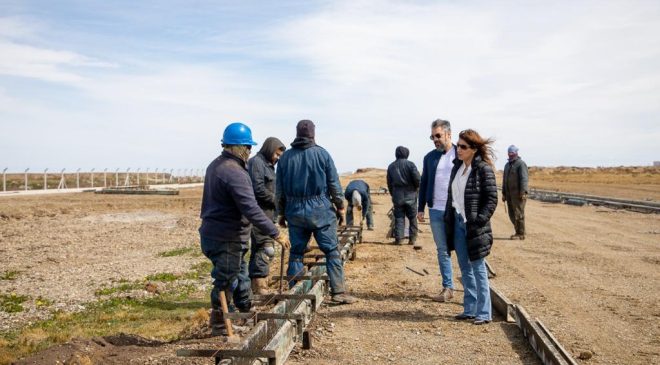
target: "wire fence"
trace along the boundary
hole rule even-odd
[[[113,170],[106,168],[99,170],[93,169],[82,172],[80,168],[69,173],[64,169],[52,171],[48,169],[38,172],[33,172],[28,168],[21,172],[7,172],[8,168],[3,168],[2,173],[2,191],[52,190],[110,187],[155,185],[160,184],[178,184],[203,182],[205,169],[158,169],[141,171],[141,167],[133,171],[130,167],[121,171],[117,168]]]

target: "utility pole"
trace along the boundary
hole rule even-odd
[[[118,173],[119,169],[118,167],[115,172],[115,186],[118,187],[119,185],[118,181],[119,181],[118,177]]]
[[[3,192],[7,191],[6,190],[6,172],[8,168],[4,168],[3,171]]]
[[[137,168],[137,184],[139,187],[140,183],[140,168]]]
[[[94,174],[95,168],[92,168],[91,171],[91,188],[95,187],[94,186]]]
[[[44,183],[43,190],[47,190],[47,173],[48,169],[47,167],[44,171]]]
[[[81,188],[80,187],[80,172],[81,168],[78,168],[76,171],[76,181],[77,189]]]
[[[104,188],[108,187],[107,186],[107,172],[108,168],[104,168],[103,172],[104,182]]]
[[[29,190],[28,189],[28,174],[29,168],[26,168],[25,171],[25,191]]]

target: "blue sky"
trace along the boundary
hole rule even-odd
[[[219,139],[226,124],[241,120],[250,126],[258,142],[275,135],[288,144],[294,139],[296,121],[309,118],[317,123],[317,142],[331,152],[341,172],[363,167],[387,167],[398,145],[408,146],[417,165],[432,146],[429,125],[436,117],[451,120],[455,133],[469,127],[497,140],[498,168],[504,166],[507,145],[516,144],[529,165],[571,165],[586,166],[647,165],[660,156],[660,1],[277,1],[193,1],[2,1],[0,5],[0,165],[13,171],[51,169],[202,168],[220,151]]]

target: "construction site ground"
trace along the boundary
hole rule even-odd
[[[210,364],[213,360],[175,358],[176,348],[216,347],[218,338],[204,338],[208,292],[211,281],[204,269],[205,258],[198,253],[198,218],[201,189],[186,189],[178,196],[104,196],[85,193],[50,196],[3,197],[0,201],[0,294],[3,301],[0,313],[0,365],[25,357],[19,364],[67,363],[90,364]],[[578,207],[529,201],[527,207],[527,240],[511,241],[512,228],[501,202],[493,218],[494,246],[488,260],[498,276],[490,281],[514,303],[523,305],[532,317],[538,317],[582,364],[660,364],[660,216],[587,206]],[[288,364],[362,364],[366,363],[437,364],[447,361],[456,364],[541,364],[515,325],[498,316],[489,325],[477,326],[452,319],[461,312],[462,294],[456,260],[452,258],[457,291],[453,303],[434,303],[430,298],[441,290],[435,247],[428,224],[422,224],[419,240],[423,250],[416,251],[410,246],[392,246],[388,237],[390,200],[388,195],[373,195],[376,229],[364,233],[364,243],[358,246],[357,259],[345,265],[348,288],[361,302],[344,307],[324,303],[310,327],[314,347],[310,350],[294,349]],[[369,170],[342,178],[343,185],[352,178],[364,178],[374,187],[385,186],[383,170]],[[164,315],[151,319],[151,310]],[[429,275],[419,276],[405,267],[424,273]],[[58,332],[51,324],[67,327]],[[660,186],[656,185],[652,196],[657,196]]]

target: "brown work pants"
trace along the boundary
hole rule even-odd
[[[506,195],[506,201],[508,210],[508,214],[511,221],[514,226],[516,235],[525,235],[525,215],[524,211],[525,209],[526,199],[521,199],[519,195]]]

